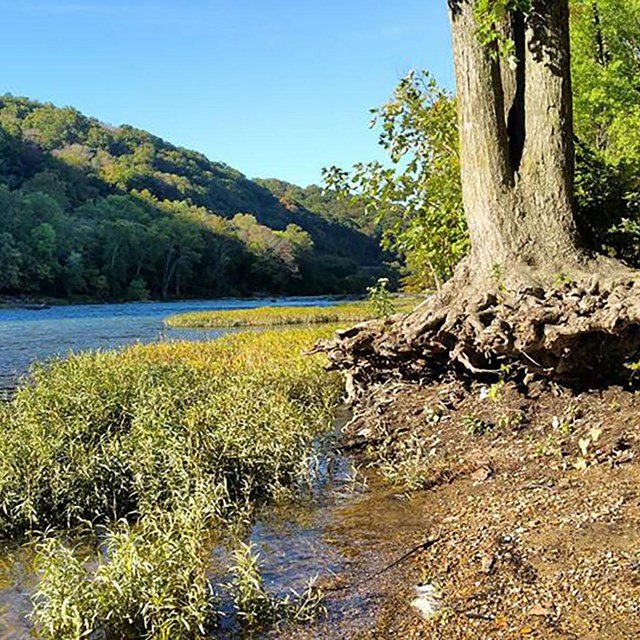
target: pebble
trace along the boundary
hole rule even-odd
[[[415,587],[414,589],[416,596],[411,602],[411,606],[417,610],[424,619],[429,619],[435,616],[442,608],[442,594],[433,584],[423,584]]]

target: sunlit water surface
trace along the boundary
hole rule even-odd
[[[205,301],[193,301],[64,306],[54,306],[44,309],[0,309],[0,388],[13,387],[18,378],[26,372],[33,361],[66,355],[71,351],[114,348],[137,342],[146,343],[162,340],[207,340],[225,333],[223,329],[200,330],[186,329],[173,329],[164,326],[163,320],[170,315],[194,311],[249,308],[265,306],[329,306],[336,301],[326,297],[289,298],[272,299],[228,299]]]
[[[248,536],[260,554],[265,585],[271,593],[283,596],[291,589],[302,590],[310,578],[317,576],[321,583],[330,584],[339,576],[338,584],[345,584],[344,590],[328,593],[325,603],[329,614],[316,624],[275,628],[255,637],[264,639],[293,640],[349,638],[369,627],[378,609],[395,591],[404,587],[401,571],[391,575],[391,585],[370,578],[408,548],[423,541],[427,532],[428,510],[424,495],[410,500],[381,483],[377,475],[366,470],[363,475],[354,472],[351,459],[340,457],[322,469],[321,476],[312,493],[290,503],[266,509],[257,519]],[[37,584],[32,552],[12,546],[0,551],[0,640],[26,640],[33,635],[33,626],[29,618],[31,607],[30,595]],[[225,640],[242,638],[228,595],[218,588],[223,619],[211,637]],[[217,585],[229,581],[230,544],[222,544],[212,550],[210,578]]]

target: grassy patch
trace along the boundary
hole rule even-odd
[[[373,306],[367,301],[358,302],[324,307],[263,307],[255,309],[243,309],[197,312],[174,315],[164,320],[168,326],[176,328],[211,328],[234,327],[279,326],[310,324],[351,323],[374,319],[377,315]],[[394,313],[400,313],[409,312],[423,300],[419,298],[401,298],[394,301]]]
[[[308,457],[315,437],[331,428],[332,411],[341,394],[341,379],[324,371],[322,357],[301,355],[318,337],[331,334],[331,328],[292,331],[286,333],[233,335],[207,344],[173,343],[131,347],[119,352],[101,352],[78,355],[35,368],[32,384],[17,391],[15,399],[0,414],[4,426],[0,432],[0,534],[5,536],[50,526],[71,527],[86,522],[110,522],[134,513],[143,515],[155,510],[174,511],[197,492],[207,491],[216,514],[225,518],[268,501],[302,481],[309,470]]]
[[[19,389],[13,401],[0,408],[0,532],[5,536],[51,527],[67,532],[64,536],[48,534],[37,545],[37,567],[42,577],[33,598],[33,618],[40,637],[59,640],[82,638],[176,640],[207,637],[218,618],[215,590],[207,573],[215,529],[248,517],[254,508],[289,494],[311,478],[314,442],[332,429],[333,412],[344,388],[338,375],[326,373],[322,356],[302,356],[318,338],[330,336],[334,326],[273,333],[232,335],[210,343],[168,343],[77,355],[34,368],[31,384]],[[283,620],[307,621],[320,609],[321,594],[314,588],[279,599],[263,589],[256,559],[248,548],[235,554],[231,589],[240,622],[251,629]],[[89,525],[97,544],[90,556],[70,546],[68,528]]]
[[[144,516],[134,527],[123,521],[107,531],[89,570],[87,561],[57,538],[45,539],[38,547],[36,566],[42,573],[41,581],[33,598],[34,608],[31,616],[39,628],[39,636],[52,640],[69,640],[87,637],[100,637],[112,639],[145,638],[162,640],[204,637],[217,622],[216,603],[207,576],[206,512],[191,505],[190,509]]]

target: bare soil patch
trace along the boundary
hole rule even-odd
[[[425,386],[416,383],[389,382],[372,389],[358,419],[349,424],[343,438],[345,449],[361,451],[366,461],[393,474],[396,481],[423,487],[429,498],[419,500],[425,521],[425,534],[439,534],[438,542],[384,578],[395,585],[395,594],[384,602],[364,630],[342,631],[339,637],[368,638],[421,638],[438,639],[521,638],[619,640],[640,637],[640,427],[639,398],[632,390],[619,387],[578,393],[549,382],[534,382],[526,389],[509,382],[463,384],[454,378]],[[426,621],[410,606],[414,585],[420,581],[433,584],[441,591],[443,608],[437,616]]]

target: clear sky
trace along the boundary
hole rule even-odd
[[[369,108],[386,102],[398,80],[411,68],[429,68],[441,84],[452,89],[453,77],[445,0],[0,0],[2,20],[0,91],[76,108],[114,126],[125,123],[147,130],[175,144],[202,151],[211,159],[225,162],[251,177],[275,177],[302,185],[320,181],[320,168],[334,164],[347,167],[357,161],[383,157],[376,145],[376,135],[368,128]]]

